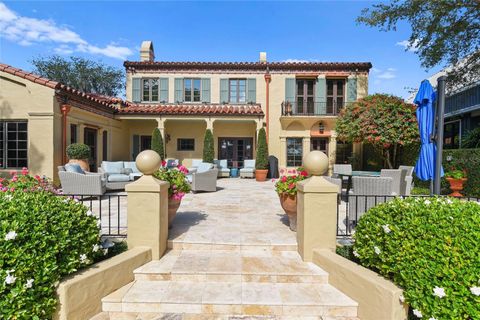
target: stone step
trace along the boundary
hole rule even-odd
[[[221,315],[256,316],[265,315],[281,317],[285,316],[294,317],[304,317],[308,316],[321,317],[334,317],[331,319],[353,318],[357,316],[357,303],[330,285],[313,283],[269,283],[241,282],[202,282],[180,281],[141,281],[137,280],[102,299],[103,311],[120,315],[126,313],[132,313],[138,315],[145,315],[149,313],[166,313],[204,315]]]
[[[134,271],[136,280],[190,281],[233,282],[305,283],[328,283],[328,275],[324,270],[312,263],[303,262],[297,252],[249,251],[237,251],[203,250],[199,251],[187,250],[178,251],[172,250],[159,260],[149,262]]]
[[[293,244],[274,244],[237,244],[225,242],[226,243],[196,242],[191,242],[176,240],[168,240],[167,247],[168,249],[181,250],[247,250],[251,251],[256,250],[263,250],[286,251],[297,251],[297,245]]]
[[[241,315],[208,315],[173,313],[156,313],[114,312],[107,313],[102,313],[102,318],[93,318],[90,320],[359,320],[359,317],[325,316],[263,316]]]

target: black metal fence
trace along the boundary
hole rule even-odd
[[[336,102],[338,101],[328,101],[318,102],[320,101],[292,102],[285,101],[281,103],[282,112],[282,116],[323,116],[327,115],[332,116],[337,115],[340,111],[343,108],[352,103],[349,102]]]
[[[404,198],[411,197],[432,197],[429,195],[393,196],[385,195],[347,195],[341,199],[343,200],[338,202],[337,211],[337,237],[351,237],[354,231],[356,225],[361,216],[366,213],[369,209],[378,205],[392,200],[398,197]],[[459,199],[467,201],[473,201],[480,202],[480,198],[474,197],[460,197]]]
[[[101,196],[91,195],[63,195],[72,198],[85,205],[98,220],[102,236],[115,237],[127,237],[127,194],[106,194]]]

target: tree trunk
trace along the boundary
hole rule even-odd
[[[385,158],[388,168],[391,169],[393,168],[390,157],[390,151],[391,150],[387,149],[385,151]]]

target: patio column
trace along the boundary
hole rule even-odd
[[[157,126],[161,134],[163,139],[165,140],[165,119],[161,118],[157,118],[159,119],[156,119],[158,124],[158,126]]]
[[[305,158],[310,151],[310,145],[311,141],[310,137],[303,137],[303,151],[302,158]]]
[[[333,131],[332,130],[328,148],[329,165],[329,169],[328,170],[330,176],[333,172],[333,165],[335,164],[336,160],[336,149],[337,135],[336,131]]]
[[[156,179],[152,175],[160,166],[161,162],[161,158],[155,151],[149,150],[144,150],[136,157],[136,166],[144,174],[141,178],[134,182],[127,184],[125,188],[128,194],[127,215],[127,226],[128,230],[127,239],[128,247],[131,248],[140,246],[152,248],[152,259],[157,260],[161,258],[167,248],[168,230],[168,193],[169,183]]]
[[[66,104],[62,104],[61,106],[62,120],[62,165],[64,165],[67,161],[66,149],[67,145],[67,116],[71,108],[70,106]]]
[[[206,121],[206,125],[207,123],[206,129],[210,129],[212,132],[213,134],[213,129],[214,121],[216,121],[210,118],[207,118]]]
[[[279,165],[279,170],[282,166],[285,168],[287,167],[286,158],[286,137],[280,137],[280,146]]]
[[[324,179],[321,175],[327,171],[328,167],[328,158],[322,151],[311,151],[303,160],[304,167],[312,176],[304,181],[300,181],[297,186],[297,234],[298,252],[304,261],[311,262],[314,249],[324,249],[335,250],[336,246],[336,235],[337,199],[338,187]]]

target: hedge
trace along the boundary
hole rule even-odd
[[[456,149],[452,150],[444,150],[443,155],[443,162],[445,170],[458,169],[467,171],[467,176],[468,180],[466,184],[462,194],[466,196],[475,197],[480,197],[480,149]]]

